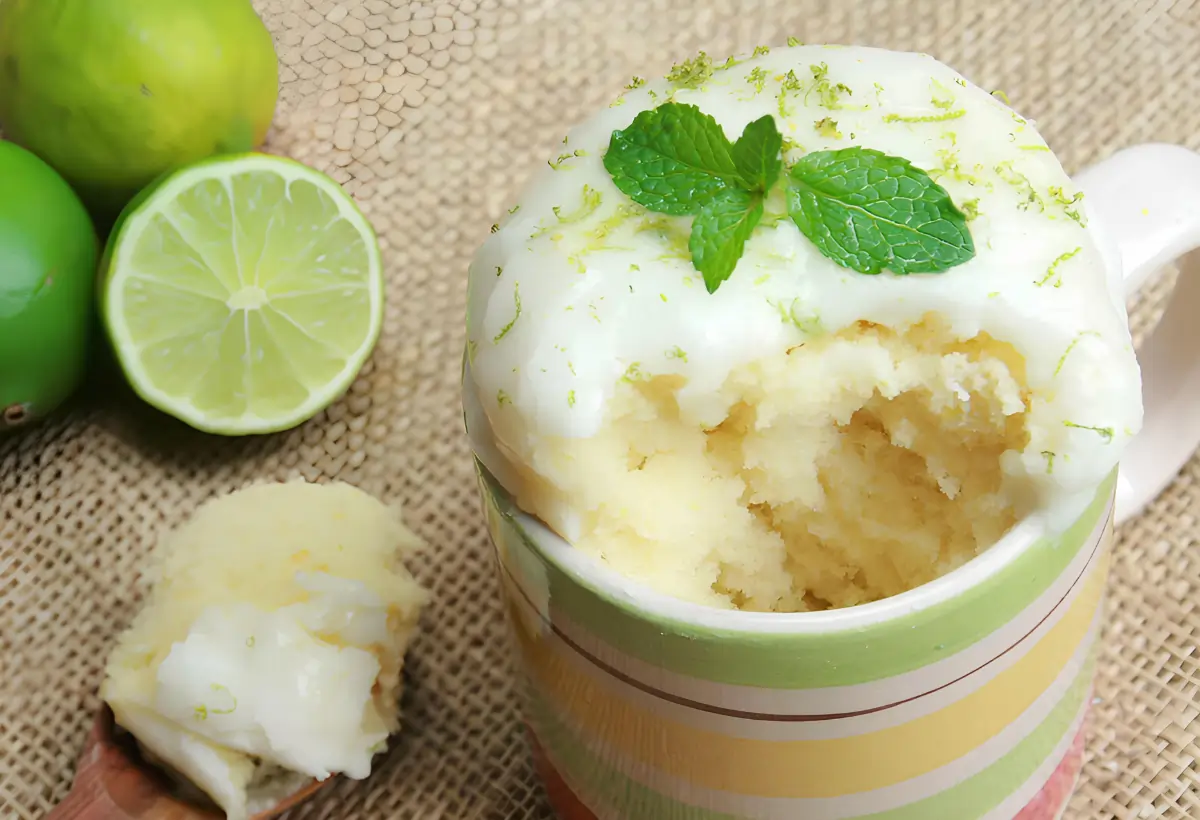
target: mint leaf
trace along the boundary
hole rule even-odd
[[[718,123],[695,106],[668,102],[654,109],[641,112],[626,129],[614,131],[603,163],[618,188],[637,203],[653,211],[677,216],[695,214],[720,191],[741,186],[741,178],[731,156],[732,147]]]
[[[898,274],[940,272],[973,259],[975,250],[965,217],[954,205],[948,193],[923,171],[904,159],[870,149],[853,147],[807,154],[791,168],[788,196],[789,214],[802,233],[814,243],[823,254],[841,266],[866,274],[877,274],[886,268]]]
[[[745,243],[763,216],[763,198],[761,194],[734,188],[719,192],[700,212],[693,223],[689,244],[694,266],[702,274],[708,292],[713,293],[731,275],[744,251]]]
[[[765,194],[777,181],[782,166],[781,153],[783,139],[772,116],[768,115],[748,124],[732,148],[732,158],[737,169],[747,187]]]

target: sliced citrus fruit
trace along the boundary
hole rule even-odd
[[[346,390],[374,348],[381,329],[384,297],[379,247],[369,223],[340,185],[321,173],[293,161],[258,153],[206,160],[167,175],[138,196],[123,213],[110,239],[102,272],[101,313],[116,355],[134,390],[150,404],[201,430],[226,435],[264,433],[292,428],[328,406]]]

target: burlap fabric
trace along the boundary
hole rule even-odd
[[[73,408],[40,428],[0,445],[0,816],[37,819],[65,794],[93,711],[104,656],[139,602],[138,571],[154,540],[206,498],[262,478],[344,479],[405,507],[411,524],[432,546],[415,568],[437,596],[410,661],[404,738],[367,783],[340,782],[295,813],[301,817],[443,820],[547,818],[518,726],[503,624],[461,423],[458,391],[466,263],[526,171],[549,156],[570,122],[610,99],[632,73],[653,74],[702,47],[717,56],[784,39],[875,44],[933,53],[986,87],[1005,89],[1021,112],[1034,117],[1071,171],[1135,141],[1165,140],[1200,148],[1200,2],[1193,0],[1067,0],[1019,2],[736,0],[461,0],[429,4],[399,0],[261,0],[256,4],[277,37],[284,89],[271,147],[330,173],[358,197],[383,242],[389,283],[386,329],[375,356],[346,399],[297,431],[265,438],[222,440],[196,434],[145,409],[102,367]],[[1199,818],[1197,716],[1200,712],[1200,614],[1194,605],[1200,590],[1200,460],[1194,460],[1177,482],[1119,538],[1088,763],[1069,818]],[[1133,312],[1139,334],[1151,325],[1170,283],[1169,276]]]

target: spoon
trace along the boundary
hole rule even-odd
[[[185,801],[175,796],[175,788],[167,777],[141,760],[132,742],[116,735],[113,713],[106,704],[98,714],[79,758],[73,787],[65,799],[47,816],[46,820],[225,820],[224,812]],[[269,820],[304,801],[333,779],[312,781],[281,801],[270,809],[253,815],[249,820]]]

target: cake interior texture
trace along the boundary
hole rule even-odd
[[[727,417],[714,427],[688,417],[678,396],[687,384],[680,376],[639,377],[635,367],[619,383],[600,433],[586,438],[546,438],[535,450],[532,469],[520,467],[519,504],[560,531],[574,529],[573,545],[662,593],[712,606],[784,613],[854,606],[904,592],[956,568],[999,540],[1020,516],[1020,494],[1002,470],[1005,452],[1019,453],[1027,442],[1024,420],[1028,402],[1023,361],[1012,347],[983,334],[961,341],[935,314],[928,314],[918,323],[898,330],[864,321],[733,370],[720,390]],[[572,524],[555,519],[567,508],[574,514]]]

